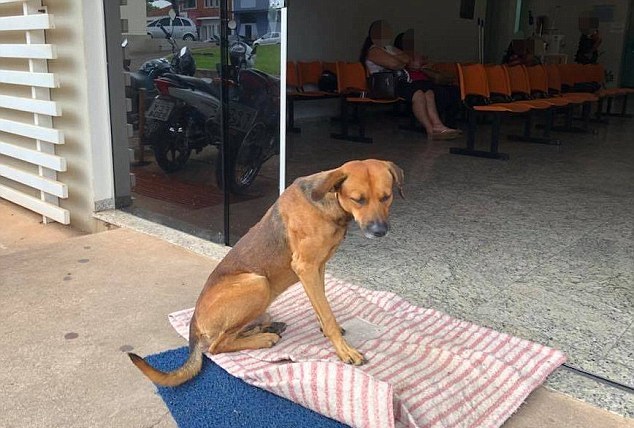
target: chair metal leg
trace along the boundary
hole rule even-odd
[[[565,124],[564,126],[556,126],[552,127],[553,131],[561,132],[576,133],[596,133],[596,130],[592,130],[587,127],[589,120],[586,120],[583,127],[577,127],[573,126],[573,115],[574,105],[572,104],[567,107],[566,113]],[[591,105],[590,102],[585,102],[582,107],[584,114],[590,114],[588,109]]]
[[[294,133],[301,133],[301,129],[299,127],[295,127],[295,124],[294,119],[295,121],[294,113],[294,100],[292,96],[287,97],[288,115],[288,131]]]
[[[501,115],[497,114],[494,115],[493,125],[491,137],[491,146],[490,151],[485,151],[475,150],[475,134],[477,123],[476,111],[468,110],[467,115],[469,125],[467,133],[467,147],[463,148],[454,147],[450,148],[450,153],[455,154],[494,159],[509,160],[509,155],[505,153],[500,153],[498,150],[499,130],[501,121]]]
[[[560,145],[561,141],[557,139],[553,139],[549,137],[551,128],[553,127],[555,108],[550,108],[546,111],[547,115],[547,121],[545,126],[543,126],[544,130],[544,137],[538,137],[532,136],[533,120],[533,109],[526,113],[526,117],[523,135],[512,134],[507,136],[510,141],[535,143],[539,144],[556,145]]]
[[[626,94],[622,95],[623,99],[620,113],[612,113],[610,112],[606,113],[606,115],[614,117],[633,118],[632,114],[627,114],[627,104],[628,98],[627,100],[628,95]]]
[[[365,137],[365,127],[361,116],[362,116],[363,111],[358,112],[360,131],[358,136],[354,136],[349,134],[349,128],[348,103],[344,97],[342,97],[341,114],[341,133],[331,133],[331,138],[342,140],[366,143],[372,143],[373,141],[371,138]]]

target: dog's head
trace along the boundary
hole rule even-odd
[[[403,197],[402,187],[404,176],[402,169],[388,161],[370,159],[361,161],[353,161],[346,163],[339,168],[329,171],[313,190],[311,196],[314,201],[322,200],[328,192],[336,192],[340,207],[353,217],[367,238],[383,237],[388,233],[389,227],[388,219],[390,207],[393,201],[393,188],[397,186],[399,194]]]

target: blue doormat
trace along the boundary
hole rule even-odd
[[[167,406],[179,427],[184,428],[212,427],[216,428],[253,427],[264,428],[268,427],[283,428],[311,427],[340,428],[347,426],[262,389],[250,385],[239,379],[232,376],[207,358],[204,358],[202,371],[193,380],[178,387],[157,387],[159,394]],[[184,347],[149,356],[146,360],[153,366],[164,371],[173,370],[184,363],[188,355],[188,347]]]

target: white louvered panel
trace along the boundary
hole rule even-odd
[[[33,139],[36,150],[15,145],[5,141],[0,141],[0,155],[17,159],[37,166],[37,174],[16,166],[0,165],[0,176],[40,191],[40,199],[19,191],[7,185],[0,186],[0,197],[24,206],[43,215],[45,224],[52,220],[66,224],[70,222],[70,212],[59,207],[59,198],[68,198],[68,186],[57,180],[57,172],[67,170],[66,160],[55,154],[55,145],[64,143],[64,134],[53,128],[53,117],[61,116],[62,112],[60,105],[50,99],[50,88],[60,87],[56,76],[48,71],[47,60],[57,58],[56,46],[46,44],[45,30],[54,28],[54,20],[40,0],[0,0],[0,3],[22,3],[22,16],[0,16],[0,41],[4,31],[24,31],[25,44],[0,44],[0,57],[9,58],[23,58],[28,60],[28,70],[3,70],[0,62],[0,84],[27,86],[31,88],[31,97],[19,97],[0,94],[0,108],[34,113],[32,121],[21,122],[0,118],[0,131],[11,134]]]
[[[41,166],[58,171],[66,171],[66,159],[58,156],[44,153],[36,150],[28,149],[0,141],[0,154]]]
[[[4,177],[31,187],[58,197],[64,198],[68,198],[68,191],[66,185],[57,181],[53,180],[6,165],[0,164],[0,176]]]
[[[29,17],[36,16],[43,11],[46,12],[46,7],[42,8],[41,0],[29,0],[23,3],[23,12],[24,16]],[[37,59],[28,59],[29,71],[33,73],[48,73],[48,65],[47,60]],[[44,201],[51,204],[59,206],[59,202],[58,197],[68,198],[68,192],[65,188],[65,194],[61,194],[40,189],[41,191],[40,198]],[[46,43],[45,32],[41,29],[36,31],[26,31],[26,44],[42,44]],[[40,100],[44,102],[50,102],[50,92],[49,88],[31,87],[32,98]],[[38,174],[50,183],[57,183],[57,171],[42,166],[38,166]],[[33,118],[35,126],[53,127],[52,119],[51,115],[34,113]],[[55,145],[41,140],[36,140],[36,149],[44,154],[55,155]],[[43,218],[44,223],[49,223],[48,218]]]
[[[37,14],[32,14],[21,16],[0,17],[0,31],[24,31],[54,29],[53,16],[48,14],[36,13]]]
[[[40,140],[56,144],[64,144],[64,135],[61,131],[51,128],[42,127],[4,119],[0,119],[0,131],[33,139]]]
[[[44,59],[57,59],[57,51],[54,45],[42,44],[22,45],[24,44],[0,44],[0,57],[11,58],[21,58]]]
[[[6,186],[0,185],[0,197],[38,213],[45,217],[63,224],[70,224],[70,214],[68,210],[59,207],[18,191]]]
[[[55,102],[47,100],[43,100],[28,98],[0,95],[0,107],[45,115],[54,116],[61,116],[61,107]]]
[[[35,73],[19,71],[5,70],[0,70],[0,83],[40,87],[53,88],[59,87],[59,82],[55,75],[51,73]]]

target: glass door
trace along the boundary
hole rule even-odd
[[[232,245],[258,221],[275,201],[283,187],[284,155],[284,120],[283,116],[285,97],[280,97],[280,88],[285,86],[282,65],[285,61],[285,10],[281,1],[271,0],[221,0],[221,65],[223,120],[223,143],[221,150],[223,161],[223,184],[225,192],[225,236],[228,245]]]
[[[285,34],[282,30],[283,4],[266,0],[180,0],[160,1],[132,0],[113,2],[104,0],[108,45],[111,104],[116,187],[118,206],[135,214],[218,243],[232,245],[261,218],[283,188],[284,142],[280,137],[280,105],[286,101],[280,98],[281,65],[285,58]]]

